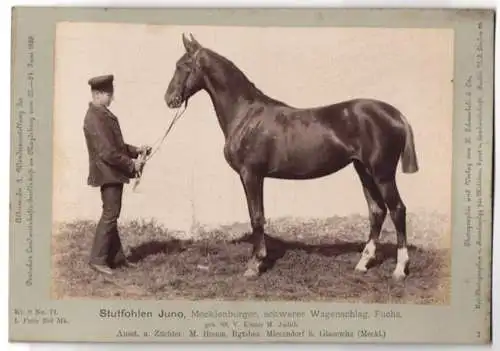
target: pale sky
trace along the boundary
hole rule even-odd
[[[271,96],[297,107],[327,105],[347,99],[361,97],[385,100],[402,111],[413,127],[420,169],[418,174],[402,175],[398,166],[398,183],[400,192],[409,212],[423,209],[450,214],[451,186],[453,43],[453,31],[446,29],[309,28],[162,26],[126,24],[65,23],[58,25],[56,51],[56,82],[54,134],[55,151],[54,206],[54,220],[69,220],[77,218],[98,219],[101,209],[99,190],[86,185],[88,161],[82,126],[90,95],[87,82],[90,77],[103,74],[115,74],[116,98],[110,109],[118,116],[126,142],[137,145],[154,143],[161,135],[175,113],[164,104],[163,96],[174,71],[175,62],[184,52],[180,34],[191,32],[200,43],[233,61],[259,89]],[[154,218],[169,227],[181,229],[188,228],[194,215],[200,223],[215,224],[249,220],[242,186],[236,173],[229,168],[222,154],[224,139],[208,96],[203,90],[190,99],[187,110],[175,126],[162,148],[147,165],[138,193],[132,193],[130,186],[125,189],[121,219]],[[359,180],[352,165],[337,173],[321,179],[302,181],[265,180],[265,217],[297,216],[322,218],[353,213],[367,214],[367,207]]]

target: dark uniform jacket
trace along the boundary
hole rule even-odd
[[[111,111],[104,106],[99,106],[89,103],[89,107],[85,116],[83,128],[87,146],[89,158],[89,173],[87,181],[88,185],[95,186],[100,186],[110,183],[128,183],[130,178],[135,178],[135,173],[133,159],[138,157],[138,148],[125,143],[122,134],[118,119]]]

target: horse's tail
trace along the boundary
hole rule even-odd
[[[402,115],[401,117],[403,121],[404,125],[405,133],[405,145],[401,157],[402,165],[402,169],[403,173],[416,173],[419,169],[417,157],[415,149],[414,137],[412,128],[404,116]]]

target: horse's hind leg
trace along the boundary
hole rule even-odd
[[[407,249],[406,218],[406,208],[401,198],[396,184],[395,177],[391,176],[390,178],[376,178],[375,180],[384,200],[384,201],[389,209],[391,218],[395,226],[397,234],[397,245],[398,249],[397,254],[397,263],[393,275],[393,276],[397,281],[406,277],[406,271],[409,261],[409,257]]]
[[[362,272],[367,272],[367,265],[375,256],[376,246],[379,239],[382,226],[387,214],[387,210],[383,199],[372,177],[363,165],[358,161],[353,161],[355,169],[358,174],[363,186],[363,191],[368,205],[370,225],[370,231],[369,238],[366,244],[359,261],[355,268],[355,270]]]
[[[242,169],[240,172],[240,176],[245,192],[251,222],[252,230],[253,248],[252,257],[248,263],[247,269],[243,276],[250,277],[257,276],[260,272],[261,265],[267,254],[264,229],[265,222],[263,200],[263,178],[246,169]]]

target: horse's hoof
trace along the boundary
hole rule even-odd
[[[367,271],[367,270],[366,266],[362,265],[359,265],[359,264],[355,267],[354,271],[358,273],[366,273]]]
[[[403,272],[398,270],[393,272],[392,277],[395,282],[401,282],[405,280],[406,278],[406,274]]]
[[[250,268],[248,268],[243,275],[246,278],[253,278],[258,276],[259,274],[258,270]]]

